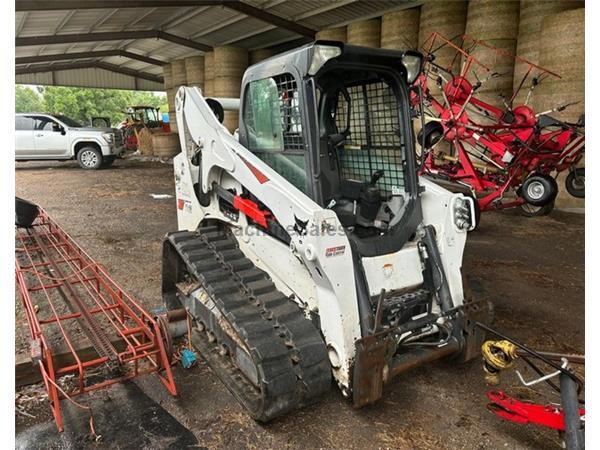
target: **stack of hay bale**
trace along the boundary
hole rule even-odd
[[[172,85],[167,92],[169,111],[169,118],[171,130],[173,132],[178,132],[175,104],[175,96],[180,86],[187,86],[185,60],[183,59],[171,61],[171,73]]]
[[[500,54],[495,50],[479,45],[471,52],[472,56],[499,75],[489,79],[490,73],[486,74],[482,68],[479,72],[476,66],[470,72],[468,77],[472,83],[476,82],[474,71],[478,72],[478,77],[486,80],[477,92],[477,97],[486,102],[501,108],[505,106],[502,96],[509,101],[513,91],[513,78],[515,63],[514,55],[516,51],[519,19],[520,3],[516,0],[499,1],[495,0],[470,0],[469,5],[465,33],[473,38],[484,41],[489,44],[506,52],[506,54]]]
[[[248,53],[245,49],[227,46],[215,47],[214,52],[214,96],[218,98],[240,98],[241,83],[244,72],[248,66]],[[232,133],[238,128],[239,118],[238,111],[225,111],[225,115],[223,125]]]

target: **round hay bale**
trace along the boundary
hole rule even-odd
[[[169,133],[164,132],[162,133],[157,133],[152,135],[153,151],[155,156],[163,158],[167,158],[172,157],[181,152],[180,148],[179,135],[173,132]]]
[[[204,85],[203,96],[214,96],[214,79],[215,75],[214,68],[214,52],[208,52],[204,54]]]
[[[138,131],[138,149],[140,154],[149,156],[153,154],[153,140],[152,138],[153,134],[151,130],[145,127]]]
[[[220,97],[239,98],[240,94],[241,84],[242,77],[216,77],[214,83],[214,97]]]
[[[176,112],[174,111],[169,111],[169,121],[171,132],[176,133],[178,133],[177,121]]]
[[[465,34],[469,35],[475,38],[484,40],[505,39],[511,38],[516,40],[518,32],[520,3],[518,0],[471,0],[469,3],[465,30]]]
[[[559,74],[565,80],[578,80],[584,77],[584,59],[585,55],[584,40],[584,24],[585,12],[584,7],[547,16],[543,21],[542,36],[549,37],[540,41],[539,58],[540,65]]]
[[[172,61],[171,65],[172,69],[172,76],[173,88],[178,88],[179,86],[186,85],[186,78],[185,61],[186,60],[182,59]]]
[[[520,3],[516,0],[499,1],[495,0],[470,0],[468,10],[465,34],[499,48],[509,54],[505,55],[499,54],[495,51],[483,46],[476,46],[470,53],[479,61],[500,75],[486,81],[476,94],[478,98],[485,96],[490,103],[499,107],[503,107],[503,102],[500,95],[504,95],[509,100],[512,95],[515,62],[513,57],[508,55],[515,55],[516,49],[516,39],[518,30]],[[473,65],[479,79],[488,78],[489,74]],[[475,73],[471,70],[468,77],[472,83],[476,81]]]
[[[387,13],[382,16],[381,25],[381,48],[398,49],[405,50],[418,48],[419,27],[420,19],[420,8],[412,8],[410,9]]]
[[[167,90],[167,96],[168,110],[170,111],[174,111],[176,110],[175,105],[175,98],[177,91],[177,89],[173,88]]]
[[[541,41],[539,53],[540,65],[559,74],[562,78],[547,77],[540,85],[536,87],[532,96],[532,105],[536,112],[542,112],[564,104],[579,101],[581,102],[571,106],[561,112],[552,113],[553,117],[569,121],[576,121],[580,115],[584,113],[585,87],[585,75],[584,8],[580,8],[549,15],[544,19],[541,34],[545,36],[550,36],[554,38]]]
[[[191,57],[185,58],[185,63],[186,81],[188,86],[196,86],[202,89],[204,85],[204,56],[193,56]]]
[[[248,64],[248,54],[247,50],[233,47],[216,47],[214,53],[214,71],[215,75],[213,89],[213,95],[216,97],[239,97],[240,94],[241,82],[244,72]]]
[[[377,48],[380,47],[381,26],[381,22],[380,18],[373,18],[375,19],[364,20],[351,23],[347,27],[347,40],[348,44]]]
[[[482,68],[478,68],[475,62],[472,66],[472,70],[467,73],[467,78],[474,84],[477,80],[476,76],[482,80],[486,79],[481,88],[477,90],[475,97],[502,108],[504,105],[502,98],[503,95],[508,103],[513,93],[513,78],[514,74],[515,60],[513,56],[516,43],[514,39],[496,39],[492,41],[488,40],[485,41],[508,53],[508,55],[500,54],[495,51],[482,46],[477,46],[471,53],[476,59],[491,69],[489,73]],[[492,78],[489,78],[494,71],[500,75]]]
[[[433,32],[438,32],[449,39],[464,34],[468,5],[467,1],[457,1],[444,2],[438,1],[424,3],[421,7],[420,15],[419,36],[419,48],[423,51],[428,50],[430,41],[428,41]],[[460,69],[460,62],[459,58],[455,58],[456,52],[447,45],[436,52],[436,63],[444,67],[449,67],[453,73],[458,73]],[[439,90],[435,83],[429,83],[431,92],[435,95],[439,94]]]
[[[250,65],[255,64],[274,55],[275,54],[273,50],[269,49],[260,49],[252,51],[251,51],[249,55],[249,61]]]
[[[166,91],[172,88],[172,68],[171,64],[166,64],[162,66],[165,92]]]
[[[535,64],[539,64],[539,53],[540,45],[543,45],[541,32],[543,19],[549,15],[576,8],[583,7],[583,2],[568,0],[521,0],[519,23],[516,54],[521,57]],[[518,87],[528,69],[528,65],[517,62],[515,66],[513,85],[514,90]],[[525,98],[527,88],[531,85],[532,75],[536,73],[535,68],[533,73],[529,75],[517,99],[522,102]]]
[[[552,81],[548,78],[541,83],[536,87],[532,96],[531,105],[536,113],[547,111],[561,105],[574,102],[581,102],[567,107],[564,111],[549,113],[552,117],[569,122],[576,122],[580,116],[585,110],[585,82],[583,78],[579,80],[562,80]]]
[[[241,79],[245,70],[248,66],[248,51],[245,49],[227,46],[215,47],[214,52],[214,72],[215,80],[220,77],[238,77]]]
[[[223,121],[223,125],[233,134],[235,130],[239,127],[239,115],[238,111],[225,111],[224,119]]]
[[[317,40],[330,40],[334,41],[347,42],[347,27],[333,27],[335,28],[330,28],[318,31],[315,38]]]

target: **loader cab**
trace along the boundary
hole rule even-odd
[[[334,211],[361,255],[371,256],[398,251],[412,235],[422,218],[418,194],[418,181],[415,164],[414,141],[409,111],[408,85],[421,69],[421,55],[415,52],[403,52],[354,46],[332,41],[317,42],[265,60],[247,69],[242,85],[242,100],[239,131],[240,142],[319,205]]]

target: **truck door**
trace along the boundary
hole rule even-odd
[[[35,154],[34,131],[35,120],[29,116],[15,116],[15,156],[20,159],[29,155]]]
[[[69,141],[67,130],[60,124],[56,121],[48,117],[40,116],[36,116],[36,121],[34,133],[34,139],[36,151],[36,156],[41,157],[64,157],[66,158],[70,156]]]

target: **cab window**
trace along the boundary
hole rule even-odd
[[[300,106],[300,96],[295,79],[290,73],[250,82],[245,91],[243,116],[248,148],[278,173],[288,180],[304,193],[308,193],[306,169],[306,156]]]

